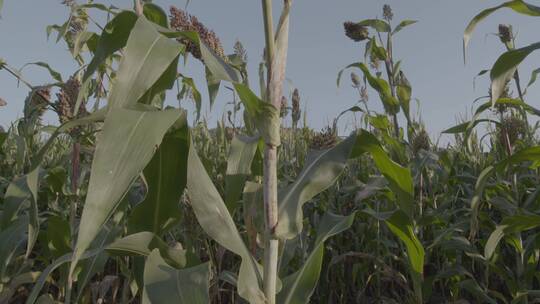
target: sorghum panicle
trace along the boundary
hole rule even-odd
[[[225,53],[221,43],[215,32],[209,29],[194,16],[188,14],[184,11],[173,6],[171,6],[170,11],[171,27],[179,31],[193,31],[197,32],[200,38],[201,42],[211,49],[218,56],[224,59],[226,59]],[[183,38],[178,38],[178,41],[182,43],[186,46],[186,50],[199,60],[203,61],[199,46],[195,44],[190,40]]]
[[[288,114],[288,102],[286,97],[284,96],[282,96],[280,106],[280,117],[283,118],[287,116]]]
[[[292,115],[293,125],[296,126],[299,121],[301,117],[300,101],[300,97],[299,90],[297,89],[295,89],[292,96]]]
[[[235,55],[239,57],[243,62],[247,62],[248,60],[247,52],[244,47],[242,43],[238,40],[237,40],[234,46],[234,51]]]
[[[513,38],[512,27],[511,25],[499,24],[498,31],[498,35],[502,43],[504,43],[504,44],[512,42]]]
[[[56,107],[60,123],[64,123],[73,119],[81,117],[86,116],[88,113],[84,104],[80,105],[77,116],[75,118],[73,115],[77,100],[80,88],[80,83],[78,79],[72,76],[61,88],[57,94],[57,98]]]
[[[317,132],[311,139],[310,144],[310,148],[316,150],[322,150],[330,148],[335,146],[338,142],[338,138],[335,129],[330,127],[327,127],[320,131],[322,132]]]
[[[507,141],[508,139],[510,145],[514,145],[517,140],[523,138],[526,133],[526,126],[525,122],[521,119],[512,115],[504,117],[500,123],[499,132],[499,141],[505,145],[508,143]]]
[[[366,27],[353,22],[348,21],[344,23],[345,35],[351,39],[356,42],[362,41],[368,39],[369,35],[368,29]]]
[[[413,138],[411,140],[412,151],[416,154],[417,153],[421,150],[426,150],[427,152],[430,148],[430,139],[428,134],[423,128],[413,134]]]
[[[387,4],[386,3],[383,7],[383,17],[386,21],[390,22],[393,18],[394,15],[393,14],[391,6]]]

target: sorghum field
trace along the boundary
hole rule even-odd
[[[415,26],[415,20],[396,20],[389,4],[372,14],[381,18],[343,22],[344,32],[351,46],[365,50],[336,76],[338,85],[358,93],[358,100],[320,132],[306,125],[306,111],[300,90],[285,91],[290,11],[294,9],[293,0],[279,0],[282,11],[272,13],[272,0],[261,0],[260,18],[265,30],[260,35],[264,56],[257,75],[248,75],[246,51],[239,41],[232,50],[225,50],[216,33],[203,24],[204,16],[193,16],[178,7],[163,8],[149,1],[136,0],[119,9],[90,1],[63,0],[71,16],[46,31],[64,45],[81,68],[63,76],[43,61],[33,64],[50,72],[51,83],[32,84],[9,62],[0,59],[0,69],[28,88],[23,115],[0,132],[0,303],[249,303],[253,304],[342,303],[540,303],[540,151],[537,101],[527,97],[527,88],[534,85],[539,69],[531,75],[520,74],[518,66],[540,47],[540,42],[517,40],[511,25],[501,24],[495,31],[503,52],[490,70],[480,71],[491,79],[489,94],[475,101],[473,117],[443,131],[455,137],[446,147],[433,143],[421,119],[411,111],[412,86],[393,51],[393,37]],[[477,13],[466,27],[463,39],[464,60],[475,26],[500,8],[531,16],[540,16],[540,7],[518,0],[509,1]],[[210,127],[201,112],[201,105],[214,102],[219,89],[234,92],[234,101],[217,125]],[[198,88],[183,64],[188,60],[206,73],[207,86]],[[352,115],[358,117],[357,129],[348,136],[339,136],[339,118]],[[57,114],[57,126],[43,124],[45,112]],[[183,104],[194,104],[196,120],[190,122]],[[180,102],[167,102],[171,90]],[[382,104],[381,112],[370,109],[373,104]],[[210,99],[202,98],[201,90],[208,90]],[[284,127],[282,119],[293,122]]]

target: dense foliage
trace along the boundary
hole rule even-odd
[[[442,147],[433,144],[422,122],[411,112],[412,86],[394,53],[393,37],[415,23],[414,19],[395,22],[391,6],[383,5],[382,18],[344,23],[345,35],[351,39],[351,47],[363,47],[365,56],[338,73],[338,86],[347,71],[360,100],[338,116],[332,125],[320,131],[308,128],[299,89],[294,89],[289,97],[280,93],[285,71],[291,1],[286,0],[275,32],[264,0],[266,55],[256,79],[249,79],[246,52],[239,41],[228,56],[217,35],[197,18],[173,6],[168,13],[150,1],[136,1],[133,10],[65,0],[71,16],[65,23],[48,27],[47,32],[65,43],[80,68],[66,78],[44,62],[32,63],[50,72],[52,83],[36,86],[25,80],[22,72],[0,59],[0,72],[9,73],[30,88],[24,104],[24,115],[0,134],[0,303],[416,303],[540,303],[540,149],[535,120],[540,111],[527,102],[527,88],[535,83],[538,69],[525,87],[517,66],[539,47],[538,43],[519,48],[510,25],[501,24],[497,32],[505,51],[490,69],[491,89],[471,119],[444,131],[455,136],[455,143]],[[219,89],[226,86],[234,93],[234,100],[214,129],[201,116],[202,95],[181,61],[197,60],[206,74],[211,105]],[[464,37],[464,52],[477,24],[498,9],[508,8],[525,15],[540,16],[540,7],[513,0],[479,13],[467,27]],[[268,176],[272,148],[277,150],[277,205],[275,211],[266,203],[272,183]],[[339,119],[345,114],[359,117],[358,129],[346,137],[338,136]],[[43,125],[42,118],[47,110],[58,114],[58,127]],[[183,105],[194,102],[196,122],[189,125]],[[178,106],[169,106],[167,90],[177,89]],[[277,244],[276,278],[271,275],[273,244]],[[103,26],[90,17],[97,13],[108,16]],[[381,101],[383,113],[370,110],[370,104]],[[261,85],[257,95],[251,88],[248,79]],[[476,131],[480,123],[487,125],[487,133]],[[293,122],[286,129],[280,122],[285,119]],[[277,217],[273,225],[269,212]]]

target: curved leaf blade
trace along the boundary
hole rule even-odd
[[[238,292],[240,296],[254,304],[262,304],[266,302],[265,297],[260,287],[260,282],[262,277],[255,262],[238,231],[234,222],[228,210],[219,193],[213,184],[195,150],[192,144],[190,150],[188,161],[188,175],[187,184],[188,194],[191,200],[191,204],[198,221],[207,234],[224,247],[240,256],[242,261],[238,278]]]

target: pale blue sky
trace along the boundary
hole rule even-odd
[[[511,23],[518,32],[518,45],[524,45],[540,40],[537,34],[540,18],[519,16],[506,9],[495,14],[479,26],[468,49],[468,64],[464,67],[462,55],[462,33],[469,20],[482,9],[496,5],[502,1],[458,0],[332,0],[294,0],[291,20],[290,49],[287,76],[302,93],[302,100],[307,103],[309,125],[318,129],[330,122],[338,113],[354,104],[357,99],[355,91],[350,87],[348,73],[340,89],[336,87],[336,74],[343,67],[362,58],[364,49],[363,44],[352,42],[343,35],[342,23],[347,20],[357,21],[381,15],[382,4],[388,3],[394,8],[394,24],[403,19],[417,19],[418,23],[401,32],[395,41],[395,56],[403,61],[402,67],[413,86],[413,95],[421,101],[421,116],[433,137],[437,138],[439,132],[455,124],[457,118],[471,112],[472,100],[487,93],[488,83],[486,78],[477,79],[475,91],[472,84],[473,77],[481,70],[489,68],[503,50],[498,38],[488,34],[496,32],[498,23]],[[5,0],[0,21],[0,56],[13,66],[20,67],[28,62],[46,61],[67,79],[77,68],[66,49],[65,44],[46,39],[45,28],[49,24],[65,22],[69,11],[60,4],[61,0]],[[219,35],[227,51],[231,52],[236,39],[241,40],[248,51],[252,83],[256,83],[257,68],[264,43],[259,0],[191,0],[188,10]],[[22,105],[28,90],[23,86],[17,87],[16,81],[4,71],[0,71],[0,95],[9,105],[0,109],[0,125],[5,126],[22,115]],[[211,122],[220,117],[225,105],[232,98],[226,90],[222,90],[214,109],[204,111]],[[184,74],[194,76],[207,104],[201,66],[195,63],[181,69]],[[36,85],[51,81],[48,74],[37,68],[30,68],[24,71],[24,76]],[[540,66],[538,54],[532,56],[523,64],[521,73],[525,83],[529,80],[531,70]],[[528,103],[540,108],[539,89],[534,88],[529,91]],[[184,6],[185,0],[157,0],[153,1],[167,8],[171,5]],[[130,8],[133,0],[111,0],[100,2]],[[380,103],[372,91],[370,102],[377,109]],[[56,124],[54,116],[46,116],[47,123]]]

